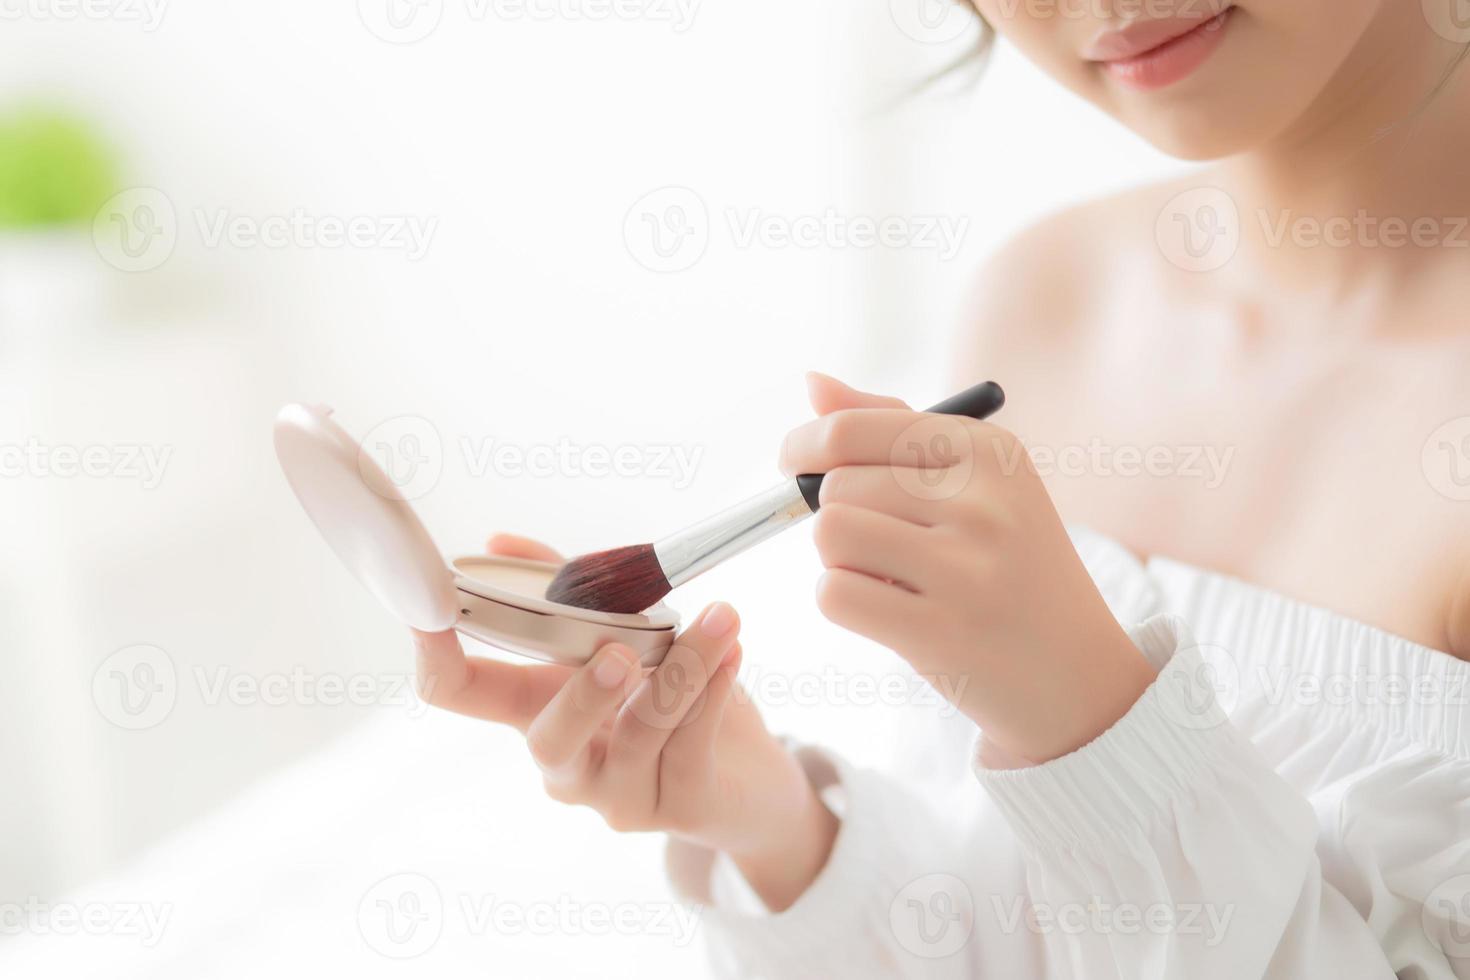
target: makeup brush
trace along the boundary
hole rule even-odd
[[[639,544],[587,555],[567,561],[547,588],[546,597],[549,601],[610,613],[637,613],[654,605],[674,588],[817,512],[822,474],[801,475],[702,522],[652,544]],[[926,410],[930,413],[985,419],[1004,404],[1004,393],[997,383],[985,381]]]

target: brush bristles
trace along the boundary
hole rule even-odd
[[[651,544],[640,544],[570,559],[560,570],[548,587],[545,598],[550,601],[587,609],[612,613],[637,613],[657,604],[671,589]]]

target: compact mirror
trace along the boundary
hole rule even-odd
[[[453,629],[502,649],[540,660],[577,666],[609,642],[621,642],[635,650],[647,667],[662,661],[678,628],[678,615],[662,603],[640,614],[608,614],[547,602],[543,595],[557,567],[548,563],[492,556],[467,556],[446,564],[429,533],[395,485],[349,433],[333,420],[328,408],[295,404],[284,407],[275,422],[274,441],[279,462],[296,496],[332,550],[358,580],[402,623],[427,632]]]

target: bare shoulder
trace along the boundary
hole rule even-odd
[[[991,255],[971,280],[961,318],[957,360],[965,371],[978,364],[1000,364],[1075,349],[1104,324],[1102,312],[1115,308],[1118,296],[1147,287],[1166,274],[1155,239],[1155,225],[1162,208],[1182,187],[1177,182],[1140,187],[1056,211],[1014,236]]]

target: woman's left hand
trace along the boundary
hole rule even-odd
[[[864,394],[823,375],[808,376],[812,404],[820,417],[788,433],[780,458],[786,474],[825,473],[813,537],[826,570],[817,587],[817,602],[824,616],[897,652],[984,729],[988,745],[1001,755],[1042,763],[1087,744],[1123,716],[1152,681],[1155,673],[1112,615],[1077,554],[1029,456],[1014,434],[989,423],[912,411],[899,400]]]

